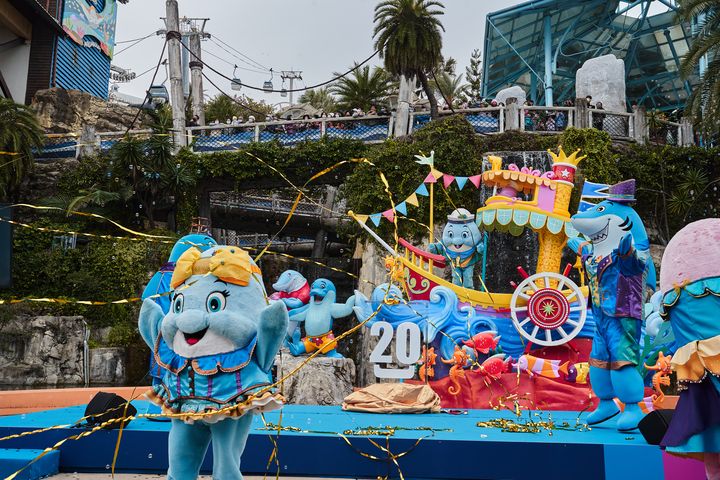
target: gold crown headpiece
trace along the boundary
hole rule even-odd
[[[252,260],[248,252],[238,247],[224,247],[218,248],[212,252],[211,256],[203,257],[199,249],[192,247],[182,254],[176,263],[170,284],[171,288],[175,289],[193,275],[203,275],[209,273],[226,282],[247,287],[253,274],[261,274],[261,270]]]
[[[550,154],[553,159],[553,164],[558,163],[563,163],[572,165],[577,166],[581,160],[587,157],[587,155],[577,156],[581,149],[578,149],[569,156],[567,156],[562,147],[563,146],[559,146],[559,154],[555,154],[552,150],[548,149],[548,153]]]

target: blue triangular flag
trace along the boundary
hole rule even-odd
[[[455,179],[456,183],[457,182],[459,190],[462,190],[468,180],[468,177],[464,177],[456,176]]]
[[[609,185],[600,183],[591,182],[586,180],[583,185],[581,197],[586,198],[607,198],[609,194],[608,194],[607,190],[609,187]]]
[[[406,202],[402,202],[396,205],[395,209],[397,213],[399,213],[403,215],[407,215],[407,207]]]
[[[382,214],[380,213],[376,213],[369,216],[370,219],[374,224],[377,228],[379,225]]]
[[[429,193],[427,188],[425,184],[423,182],[415,191],[416,194],[423,196],[429,196]]]

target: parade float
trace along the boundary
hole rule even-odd
[[[587,381],[589,355],[595,324],[588,300],[589,293],[582,268],[571,279],[571,271],[581,263],[561,263],[567,240],[580,236],[571,223],[570,207],[577,167],[582,158],[578,151],[568,155],[560,148],[559,153],[549,152],[551,163],[548,171],[506,163],[499,157],[490,155],[485,163],[489,167],[472,180],[478,186],[481,182],[490,194],[474,215],[457,208],[448,218],[441,244],[444,254],[435,254],[398,237],[397,249],[384,242],[359,215],[351,214],[387,251],[386,265],[396,285],[379,285],[369,299],[360,295],[355,310],[357,317],[377,332],[391,327],[395,330],[409,322],[417,325],[422,337],[421,353],[412,370],[407,365],[397,377],[427,383],[440,395],[444,408],[516,408],[575,410],[591,409],[595,401]],[[538,242],[536,265],[517,265],[518,281],[513,281],[509,292],[490,292],[484,282],[487,257],[494,254],[487,246],[487,233],[473,243],[484,242],[482,269],[479,288],[468,288],[467,277],[452,274],[462,262],[460,241],[451,239],[458,222],[468,222],[468,215],[480,232],[496,232],[517,236],[529,229],[536,233]],[[433,225],[433,187],[441,180],[445,189],[450,184],[445,177],[457,178],[435,170],[433,155],[418,159],[429,166],[430,232]],[[450,269],[453,281],[447,281],[441,269]],[[433,242],[431,233],[429,250],[439,251]],[[653,409],[651,400],[644,406]]]

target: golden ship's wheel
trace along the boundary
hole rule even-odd
[[[579,334],[583,327],[587,313],[587,302],[578,285],[569,278],[559,273],[541,272],[525,278],[516,288],[512,296],[510,304],[510,311],[513,323],[522,337],[535,344],[543,346],[555,346],[567,343]],[[577,313],[577,318],[570,318],[572,313]],[[562,290],[570,290],[569,294],[565,294]]]

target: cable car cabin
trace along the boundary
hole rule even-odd
[[[164,104],[169,103],[169,96],[167,88],[163,85],[152,85],[148,91],[148,95],[151,103],[155,105],[160,105]]]

